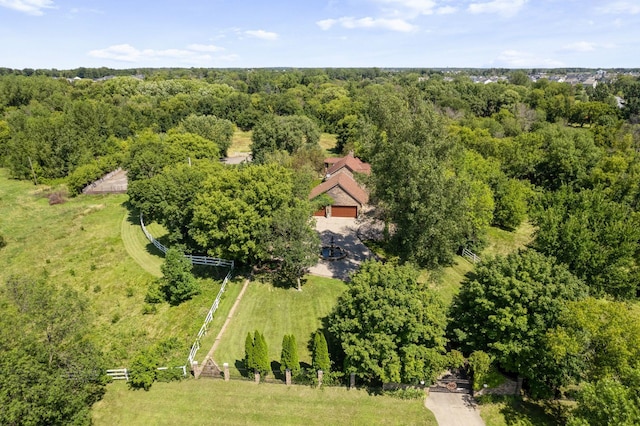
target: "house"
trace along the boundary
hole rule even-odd
[[[325,159],[325,171],[326,179],[339,173],[346,173],[353,177],[353,173],[363,173],[369,175],[371,172],[371,166],[367,163],[363,162],[358,158],[354,157],[351,151],[347,156],[339,158],[329,158]]]
[[[358,217],[364,206],[368,203],[369,197],[368,193],[362,186],[358,184],[354,177],[354,173],[363,173],[367,175],[371,173],[371,166],[350,154],[341,158],[327,158],[325,161],[325,169],[326,173],[325,180],[320,184],[312,189],[308,199],[313,199],[323,194],[326,194],[333,199],[333,204],[325,207],[314,213],[314,216],[337,217],[347,217],[354,218]]]

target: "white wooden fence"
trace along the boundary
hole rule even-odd
[[[213,320],[213,315],[217,309],[219,305],[222,295],[231,276],[232,271],[231,269],[223,281],[222,285],[212,305],[205,318],[204,322],[199,331],[196,339],[191,348],[188,359],[189,364],[192,365],[195,359],[196,354],[200,347],[200,342],[202,337],[207,334],[209,323]]]
[[[234,268],[234,261],[218,258],[213,258],[205,256],[185,255],[194,265],[201,265],[214,266]],[[142,213],[140,215],[140,221],[141,227],[145,235],[150,242],[163,253],[167,253],[167,248],[153,237],[148,231],[145,226]]]
[[[188,358],[189,365],[193,364],[197,352],[201,346],[201,338],[207,333],[209,323],[213,320],[213,315],[216,311],[219,305],[223,293],[230,278],[231,278],[234,266],[234,261],[224,259],[201,256],[185,255],[192,263],[197,265],[220,266],[230,268],[212,305],[206,316],[203,324],[200,329],[196,339],[191,348]],[[144,224],[142,213],[140,213],[140,221],[141,227],[148,240],[157,248],[165,254],[168,249],[158,241],[149,233]]]
[[[130,370],[125,368],[120,369],[110,369],[106,371],[106,375],[112,378],[112,380],[122,380],[129,381],[129,376]],[[160,367],[156,369],[160,371],[167,370],[170,368],[182,369],[183,378],[187,376],[186,369],[186,365],[182,366],[174,367]]]
[[[482,260],[478,256],[469,250],[465,248],[463,248],[462,255],[464,257],[471,261],[471,262],[475,264],[480,262]]]

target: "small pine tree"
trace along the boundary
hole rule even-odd
[[[290,353],[291,355],[289,368],[292,372],[293,376],[300,372],[300,365],[297,347],[297,343],[294,335],[290,335],[290,340],[289,338],[290,346]]]
[[[290,369],[293,375],[297,374],[300,370],[300,366],[299,359],[297,351],[297,345],[296,340],[294,335],[284,335],[283,340],[281,358],[281,371],[285,371],[287,368]]]
[[[290,335],[285,334],[283,337],[282,345],[281,358],[280,362],[281,364],[280,369],[283,373],[289,367],[291,354],[290,353]]]
[[[165,295],[166,300],[172,305],[177,305],[184,301],[188,300],[199,293],[196,278],[191,274],[192,264],[184,255],[183,251],[177,248],[169,248],[165,255],[165,261],[161,267],[163,275],[161,285],[161,289]]]
[[[248,371],[248,373],[253,370],[255,370],[255,351],[254,340],[251,333],[249,331],[245,340],[245,356],[244,363],[245,367]]]
[[[268,354],[268,350],[266,342],[263,335],[256,330],[254,334],[254,370],[259,372],[263,375],[265,375],[269,372],[270,368],[270,364]]]
[[[314,335],[312,350],[312,365],[315,370],[321,370],[327,374],[330,370],[330,366],[331,364],[329,356],[327,343],[326,339],[324,335],[321,331],[317,331]]]

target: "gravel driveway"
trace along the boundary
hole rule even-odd
[[[485,424],[480,415],[473,398],[469,395],[465,394],[442,392],[430,392],[425,401],[425,406],[434,413],[439,426],[484,426]]]
[[[347,250],[348,254],[346,258],[334,261],[319,260],[318,264],[310,268],[310,273],[313,275],[336,278],[343,280],[347,280],[352,272],[358,269],[361,262],[373,256],[369,249],[362,243],[357,234],[359,223],[356,219],[344,218],[334,218],[316,217],[316,229],[320,236],[323,245],[330,245],[332,236],[335,245],[343,248]]]

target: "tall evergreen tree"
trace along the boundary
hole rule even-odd
[[[245,354],[244,363],[245,367],[248,371],[255,370],[255,356],[254,339],[249,331],[245,340]]]
[[[331,363],[329,356],[327,343],[326,339],[324,335],[321,331],[317,331],[314,335],[313,339],[312,356],[312,365],[315,371],[320,370],[324,372],[329,372]]]
[[[270,370],[270,365],[267,345],[263,335],[258,331],[256,330],[254,334],[254,370],[262,374],[262,375],[266,375]]]
[[[298,354],[297,349],[297,345],[296,340],[294,335],[285,335],[283,338],[281,358],[281,371],[285,371],[287,369],[291,370],[294,375],[300,371],[300,366]]]

